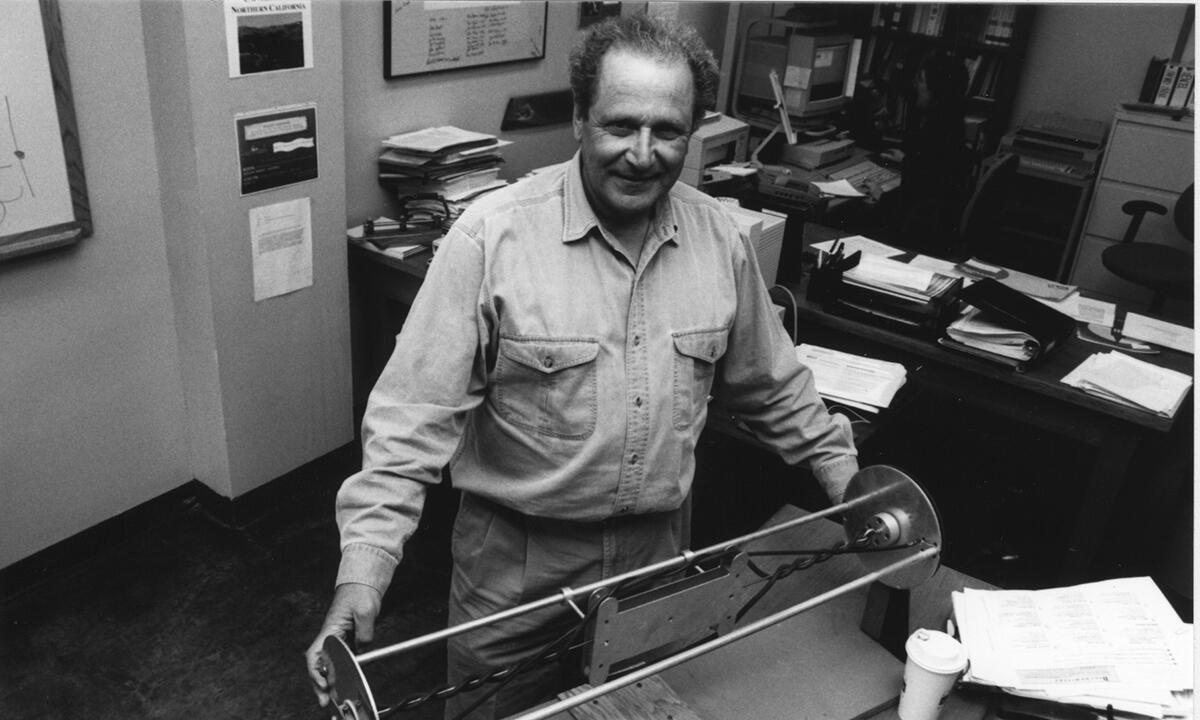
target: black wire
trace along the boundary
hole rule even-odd
[[[478,698],[453,720],[460,720],[501,690],[518,675],[527,671],[535,665],[559,659],[572,650],[584,647],[589,643],[570,644],[593,618],[599,607],[596,602],[583,617],[563,634],[546,645],[536,654],[523,659],[514,664],[496,670],[484,676],[471,675],[456,684],[447,683],[427,692],[413,694],[391,707],[376,713],[381,720],[397,712],[413,710],[435,699],[447,699],[463,692],[474,690],[488,683],[497,683],[495,687]],[[669,569],[644,577],[628,579],[613,586],[608,595],[612,596],[636,594],[644,587],[658,581],[663,577],[679,572],[679,569]],[[731,549],[713,557],[717,561],[736,552]]]
[[[785,563],[768,572],[752,561],[748,559],[748,569],[766,580],[762,587],[741,608],[736,615],[735,622],[741,621],[746,614],[755,605],[771,590],[778,581],[799,570],[803,570],[842,554],[859,554],[894,551],[910,548],[920,544],[920,540],[912,541],[901,546],[881,547],[861,547],[861,540],[852,543],[843,542],[824,550],[757,551],[748,553],[749,556],[802,555],[807,557],[797,559],[790,563]]]

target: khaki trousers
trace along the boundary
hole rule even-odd
[[[580,522],[531,517],[464,492],[454,527],[452,539],[453,570],[449,604],[449,624],[455,625],[558,593],[565,587],[576,588],[678,555],[684,547],[688,506],[671,512],[613,518],[597,522]],[[483,676],[537,654],[544,647],[572,628],[580,618],[569,607],[559,604],[455,637],[447,642],[449,682],[458,683],[472,675]],[[467,716],[472,720],[497,720],[555,698],[557,694],[584,681],[580,668],[552,661],[520,674]],[[494,690],[494,684],[485,684],[478,689],[446,700],[445,719],[457,718],[482,694]],[[586,598],[576,601],[586,611]]]

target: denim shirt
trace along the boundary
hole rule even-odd
[[[367,583],[383,592],[421,513],[425,484],[436,483],[447,463],[455,486],[529,515],[586,521],[679,508],[690,490],[695,467],[694,450],[705,423],[709,399],[740,417],[789,463],[807,462],[831,498],[837,500],[858,466],[848,421],[827,413],[773,308],[749,242],[716,200],[679,182],[660,204],[636,265],[599,224],[584,194],[577,157],[484,198],[470,207],[444,238],[397,340],[396,349],[371,394],[363,423],[363,469],[345,481],[336,500],[343,555],[338,581]]]

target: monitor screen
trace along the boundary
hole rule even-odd
[[[860,41],[847,34],[810,34],[793,32],[785,36],[760,36],[747,38],[738,75],[739,83],[735,99],[737,112],[747,117],[759,116],[768,121],[777,116],[773,110],[776,100],[769,81],[769,72],[774,71],[780,80],[783,93],[783,104],[791,117],[799,119],[817,117],[840,110],[851,101],[856,81]]]
[[[824,46],[818,46],[814,53],[810,85],[809,99],[814,101],[834,99],[842,97],[846,87],[847,65],[850,54],[850,46],[847,42]]]

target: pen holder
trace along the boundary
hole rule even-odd
[[[819,303],[827,309],[836,301],[839,289],[842,283],[843,270],[831,267],[816,267],[811,272],[805,296],[810,302]]]

